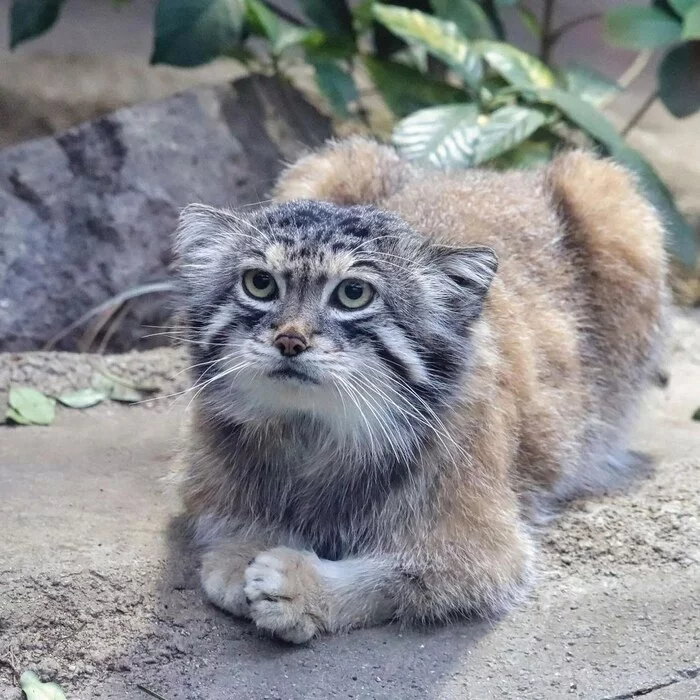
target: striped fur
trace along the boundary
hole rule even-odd
[[[283,175],[274,205],[243,213],[192,205],[183,212],[176,242],[196,397],[183,480],[184,501],[204,548],[202,578],[209,599],[288,641],[302,642],[319,632],[377,623],[389,619],[444,620],[460,614],[495,615],[513,606],[531,578],[533,545],[528,524],[536,504],[609,484],[624,462],[624,435],[636,398],[656,364],[666,296],[661,227],[652,209],[640,198],[626,172],[586,154],[564,155],[543,172],[500,174],[477,171],[456,175],[423,172],[401,162],[390,149],[353,139],[302,160]],[[337,304],[336,289],[346,279],[364,280],[376,291],[370,304],[348,311]],[[244,272],[255,268],[273,276],[278,292],[269,300],[254,298],[244,290]],[[294,357],[280,354],[274,338],[288,332],[307,340],[309,348]]]

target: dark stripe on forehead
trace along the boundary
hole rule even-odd
[[[373,218],[369,218],[366,212],[361,213],[355,211],[339,217],[338,226],[339,232],[352,237],[362,239],[370,237],[377,232],[374,230],[377,223]]]

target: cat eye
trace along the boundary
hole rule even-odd
[[[374,288],[367,282],[357,279],[348,279],[342,281],[336,288],[333,294],[333,299],[336,304],[342,308],[352,310],[360,309],[368,305],[372,300],[374,296]]]
[[[246,293],[253,298],[259,300],[267,301],[271,300],[277,296],[278,287],[274,277],[266,271],[258,269],[252,269],[246,271],[243,275],[243,287]]]

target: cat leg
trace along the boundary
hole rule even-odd
[[[245,594],[250,605],[250,616],[256,626],[290,642],[303,643],[319,633],[374,625],[393,619],[417,622],[445,621],[463,615],[495,616],[511,608],[526,589],[531,570],[532,546],[528,535],[515,523],[507,533],[500,528],[488,528],[450,538],[438,532],[420,540],[407,541],[400,551],[335,561],[321,560],[313,553],[281,547],[260,553],[245,571]]]
[[[208,599],[216,606],[229,612],[238,617],[250,618],[250,612],[244,591],[244,574],[247,567],[257,554],[269,546],[269,542],[241,536],[222,540],[206,548],[201,558],[200,580]]]

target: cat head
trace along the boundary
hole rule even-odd
[[[419,424],[455,398],[469,364],[470,327],[477,318],[497,266],[495,254],[485,247],[455,248],[434,243],[415,232],[396,215],[368,206],[341,207],[316,201],[295,201],[241,214],[193,204],[182,212],[176,243],[182,296],[199,402],[208,410],[229,420],[247,423],[297,415],[358,436],[380,439],[387,425],[402,422]]]

